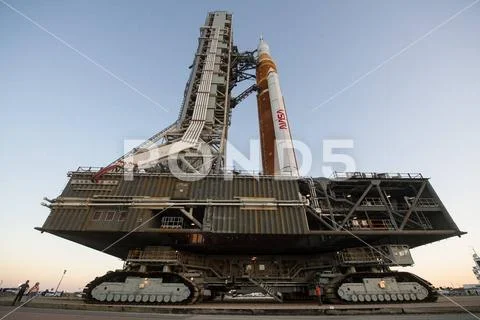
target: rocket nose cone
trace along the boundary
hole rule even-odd
[[[258,50],[258,54],[266,53],[269,54],[270,52],[268,44],[263,40],[263,35],[260,39],[259,44],[257,50]]]

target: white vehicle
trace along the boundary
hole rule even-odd
[[[60,297],[62,296],[62,292],[49,292],[45,294],[45,297]]]

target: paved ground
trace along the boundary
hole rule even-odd
[[[153,314],[157,319],[209,319],[213,317],[217,319],[239,319],[255,315],[256,317],[267,316],[265,319],[296,317],[311,319],[321,316],[327,317],[332,315],[355,316],[347,319],[452,319],[449,315],[457,313],[456,320],[465,319],[476,319],[471,313],[480,314],[480,296],[450,297],[449,298],[441,297],[437,303],[418,303],[378,305],[373,304],[353,305],[328,305],[318,306],[315,302],[289,303],[281,304],[263,301],[200,303],[193,305],[175,305],[171,306],[151,305],[108,305],[86,304],[80,299],[38,297],[7,318],[13,317],[18,312],[28,312],[17,316],[23,316],[27,319],[83,319],[87,316],[92,317],[85,319],[118,318],[125,318],[127,314],[132,319],[143,319],[150,318]],[[0,319],[14,309],[10,304],[14,297],[0,297]],[[413,318],[403,316],[412,314]],[[205,318],[199,316],[205,314]]]
[[[203,302],[191,305],[171,305],[167,306],[157,305],[151,307],[156,308],[196,309],[198,308],[207,309],[214,309],[218,308],[225,309],[242,309],[246,308],[261,309],[290,309],[294,308],[305,309],[318,309],[319,307],[315,301],[293,302],[288,302],[280,304],[272,300],[266,301],[263,299],[251,300],[216,302]],[[337,309],[360,309],[364,308],[368,309],[375,308],[398,307],[409,308],[436,308],[461,306],[468,307],[480,306],[480,296],[453,296],[449,297],[439,297],[438,301],[433,303],[413,303],[391,304],[379,304],[369,303],[354,305],[342,304],[344,305],[334,305],[324,304],[321,308],[327,308],[333,307]],[[36,297],[31,303],[30,301],[31,306],[54,305],[61,304],[75,306],[95,306],[91,304],[85,304],[81,298]],[[14,298],[14,295],[0,297],[0,305],[8,306]],[[101,306],[106,307],[110,305],[106,304]],[[27,299],[23,297],[23,303]],[[146,304],[142,307],[148,307]]]
[[[125,320],[129,319],[133,320],[150,319],[173,320],[239,320],[243,319],[276,320],[287,320],[292,319],[292,316],[273,316],[219,315],[170,315],[150,313],[135,313],[119,312],[97,311],[65,310],[53,309],[41,309],[24,307],[8,315],[8,312],[12,311],[14,307],[0,307],[0,320],[42,320],[46,319],[53,320],[91,320],[96,319],[100,320],[115,319]],[[322,320],[344,319],[347,320],[379,320],[383,319],[402,320],[428,320],[432,319],[439,320],[471,320],[480,319],[480,317],[475,317],[468,314],[450,314],[420,315],[372,315],[338,316],[321,316]],[[318,320],[320,316],[295,316],[294,319],[305,320]]]

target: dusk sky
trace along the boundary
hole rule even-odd
[[[42,225],[50,211],[39,204],[44,196],[51,198],[58,196],[67,182],[66,173],[80,166],[104,166],[123,154],[124,141],[146,139],[176,120],[201,27],[209,10],[233,11],[234,41],[240,50],[255,50],[261,33],[269,45],[277,65],[294,138],[308,144],[313,155],[313,165],[308,175],[323,176],[322,141],[326,139],[352,139],[354,148],[341,151],[354,158],[357,171],[394,172],[422,172],[430,181],[460,229],[469,233],[461,238],[452,238],[411,250],[416,265],[406,269],[423,277],[439,287],[477,282],[472,273],[472,248],[480,249],[480,221],[477,210],[480,154],[480,4],[478,0],[400,1],[105,1],[46,1],[0,0],[0,158],[3,164],[0,192],[2,207],[0,214],[0,287],[14,287],[24,280],[39,281],[42,289],[55,287],[64,269],[68,270],[60,290],[78,290],[95,277],[122,266],[122,260],[34,229]],[[248,156],[250,140],[258,139],[256,100],[253,95],[234,109],[229,141]]]

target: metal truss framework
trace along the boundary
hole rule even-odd
[[[231,75],[230,88],[231,90],[241,82],[248,80],[255,81],[256,74],[249,73],[253,70],[255,71],[257,62],[255,56],[256,50],[252,51],[239,52],[237,47],[235,45],[232,52],[231,67]],[[257,90],[256,84],[253,84],[241,93],[236,97],[231,99],[231,108],[233,108],[237,105],[252,93]]]
[[[310,215],[319,221],[323,227],[333,231],[351,230],[355,231],[378,230],[403,231],[414,230],[433,230],[442,226],[436,225],[438,220],[443,219],[452,220],[443,214],[446,210],[426,178],[419,174],[343,173],[347,176],[337,176],[332,180],[320,178],[307,180],[310,200],[309,211]]]
[[[126,169],[134,169],[138,162],[135,158],[153,158],[144,169],[150,172],[170,172],[171,164],[167,158],[173,152],[165,153],[156,158],[151,156],[155,151],[180,142],[189,143],[190,147],[184,147],[179,150],[176,162],[182,173],[222,173],[225,169],[226,142],[228,135],[228,128],[231,123],[231,110],[249,95],[256,91],[256,86],[252,85],[236,97],[231,96],[232,89],[239,83],[246,80],[255,80],[255,74],[248,72],[256,69],[255,51],[239,52],[237,47],[233,46],[232,31],[232,14],[225,12],[213,12],[208,15],[204,25],[200,30],[200,34],[198,46],[191,69],[191,73],[185,88],[184,95],[178,118],[174,123],[156,134],[106,167],[101,169],[93,178],[95,182],[104,174],[108,172],[120,172]]]

